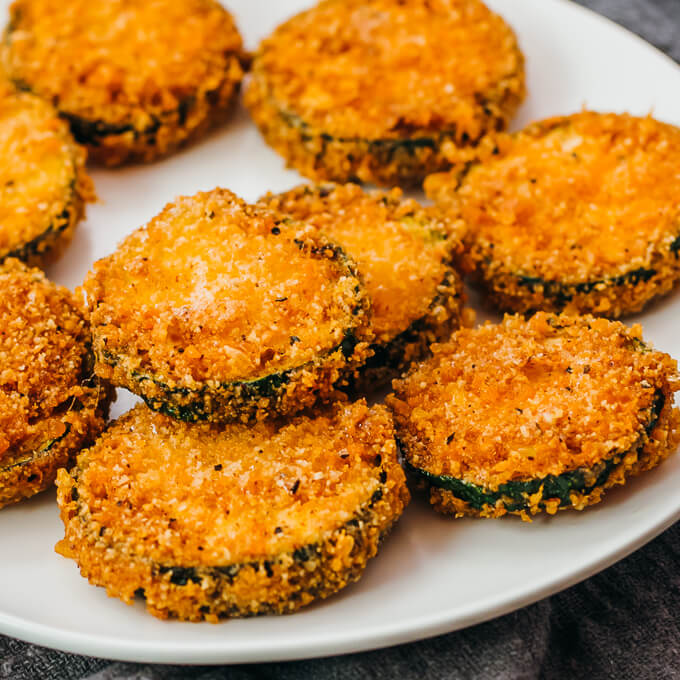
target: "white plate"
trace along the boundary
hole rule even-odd
[[[62,534],[53,492],[0,512],[0,632],[67,651],[126,660],[175,663],[217,663],[280,660],[352,652],[409,641],[457,629],[506,613],[570,585],[619,560],[680,518],[680,456],[675,456],[656,470],[607,495],[605,502],[582,513],[566,512],[528,524],[517,521],[448,520],[435,515],[421,500],[414,501],[359,583],[336,596],[291,616],[229,621],[217,625],[161,622],[146,614],[141,604],[128,607],[81,579],[74,563],[55,554],[52,547]],[[619,27],[564,0],[488,0],[515,27],[527,59],[530,95],[515,124],[516,128],[533,119],[588,108],[648,113],[680,125],[680,70],[671,60]],[[146,221],[175,196],[223,185],[252,200],[268,189],[283,190],[301,181],[263,141],[242,110],[227,126],[199,144],[161,163],[120,171],[93,172],[101,203],[90,207],[88,222],[80,226],[72,246],[48,274],[71,288],[80,283],[93,260],[109,253],[123,236]],[[250,47],[285,18],[310,3],[304,0],[231,0],[231,6]],[[659,348],[680,357],[680,293],[676,293],[643,315],[646,336]],[[133,401],[127,396],[116,404],[115,415],[127,409]]]

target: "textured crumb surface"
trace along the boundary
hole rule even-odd
[[[582,507],[598,500],[604,487],[625,482],[626,475],[655,465],[677,448],[680,434],[677,411],[672,409],[673,393],[680,386],[676,362],[665,354],[651,350],[641,341],[641,327],[626,328],[622,324],[592,317],[568,317],[537,313],[528,321],[509,316],[499,325],[488,324],[475,330],[463,329],[455,333],[450,343],[433,346],[434,356],[394,384],[396,394],[389,397],[409,464],[435,477],[446,476],[494,493],[505,485],[595,468],[604,461],[619,457],[626,470],[601,482],[588,499],[571,498],[571,506]],[[447,512],[478,514],[444,490],[433,488],[433,503]],[[519,511],[551,509],[540,487]],[[502,501],[497,508],[482,508],[482,514],[494,516],[508,511]]]
[[[85,202],[93,199],[93,188],[85,169],[85,151],[75,144],[67,126],[50,105],[30,94],[14,92],[3,83],[0,99],[0,170],[0,259],[15,257],[33,264],[41,264],[58,253],[61,247],[70,241],[74,228],[83,215]]]
[[[52,102],[69,121],[78,140],[89,145],[93,159],[112,165],[131,160],[151,160],[172,150],[183,141],[200,133],[214,120],[224,118],[243,75],[240,62],[242,42],[231,16],[218,2],[211,0],[114,0],[92,2],[88,0],[16,0],[10,8],[10,22],[6,30],[4,62],[10,77],[21,87],[31,90]]]
[[[48,487],[54,481],[57,467],[67,465],[80,448],[89,444],[104,427],[110,393],[94,379],[91,366],[89,329],[70,292],[49,282],[38,269],[29,269],[15,259],[8,259],[0,268],[0,417],[0,507],[32,495]]]
[[[338,243],[356,263],[371,302],[371,326],[375,335],[374,348],[376,361],[371,360],[369,364],[386,363],[397,375],[409,361],[422,357],[431,341],[446,339],[460,324],[462,303],[462,282],[453,265],[453,258],[462,251],[463,223],[449,220],[435,208],[424,208],[414,200],[403,197],[401,190],[381,191],[364,191],[357,184],[328,185],[303,185],[283,194],[265,196],[260,202],[268,207],[314,226]]]
[[[319,397],[331,396],[335,382],[368,356],[368,301],[352,264],[341,249],[322,238],[314,227],[275,214],[261,207],[247,205],[228,190],[220,189],[177,199],[146,225],[127,238],[113,255],[97,263],[83,285],[92,322],[97,373],[150,399],[155,408],[172,401],[186,412],[172,411],[177,417],[221,420],[265,414],[269,410],[287,412],[309,406]],[[200,403],[200,412],[190,410],[193,402]]]
[[[60,471],[58,496],[66,535],[57,550],[77,560],[83,575],[127,602],[143,592],[149,611],[160,617],[174,616],[189,620],[292,611],[317,598],[327,596],[356,579],[409,499],[404,474],[398,463],[391,416],[383,406],[368,408],[364,400],[287,421],[240,425],[185,425],[139,406],[114,423],[93,447],[81,454],[72,472]]]
[[[536,123],[514,136],[500,135],[484,162],[430,177],[424,185],[428,194],[468,224],[469,264],[495,303],[504,309],[522,312],[535,310],[556,311],[563,309],[615,317],[639,311],[650,299],[668,292],[680,277],[680,146],[680,129],[648,118],[586,112]]]
[[[504,128],[524,96],[524,61],[513,32],[505,22],[478,0],[438,0],[434,2],[383,0],[327,0],[285,22],[261,43],[253,63],[253,75],[245,100],[268,142],[287,158],[290,164],[311,178],[346,181],[354,177],[383,184],[419,182],[426,173],[448,165],[442,147],[475,144],[486,132]]]

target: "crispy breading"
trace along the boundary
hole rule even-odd
[[[284,421],[241,425],[186,425],[139,406],[113,424],[93,447],[81,454],[73,471],[60,470],[58,498],[66,534],[57,551],[76,560],[84,577],[127,602],[142,594],[150,612],[158,617],[216,621],[221,617],[291,612],[316,599],[325,598],[360,577],[368,559],[375,555],[379,544],[410,499],[397,457],[392,419],[384,406],[369,409],[364,400]]]
[[[19,87],[30,90],[50,101],[70,123],[77,140],[87,145],[92,158],[109,166],[131,161],[149,161],[173,151],[181,144],[200,135],[213,123],[224,119],[237,93],[242,77],[242,41],[230,14],[215,0],[15,0],[10,9],[10,22],[5,33],[4,61],[7,72]]]
[[[8,259],[0,267],[0,415],[0,507],[34,495],[54,483],[57,468],[69,464],[81,447],[89,445],[104,427],[111,395],[110,391],[93,376],[88,325],[69,291],[49,282],[39,270],[27,268],[16,259]]]
[[[525,95],[523,58],[511,28],[479,0],[438,0],[426,3],[421,0],[327,0],[281,24],[260,46],[253,60],[252,77],[244,99],[267,142],[286,158],[290,165],[312,179],[345,182],[355,179],[387,185],[420,183],[426,174],[450,167],[447,156],[457,148],[476,144],[487,132],[504,129]]]
[[[152,407],[182,419],[223,421],[266,417],[272,413],[291,413],[334,395],[334,387],[369,356],[369,303],[352,263],[340,248],[323,238],[314,227],[247,204],[226,189],[215,190],[177,199],[144,227],[131,234],[112,255],[96,263],[84,284],[93,330],[97,373],[143,396]]]
[[[594,317],[557,316],[539,312],[527,321],[518,316],[507,316],[500,325],[487,324],[475,330],[459,329],[448,344],[434,345],[432,358],[412,370],[403,380],[394,382],[395,395],[388,397],[408,463],[432,484],[431,501],[440,511],[496,517],[511,511],[524,517],[542,510],[553,512],[563,507],[581,508],[600,500],[603,491],[644,469],[654,467],[677,448],[680,438],[678,410],[673,408],[673,394],[680,386],[676,362],[667,355],[650,349],[642,340],[640,325],[629,329],[620,323]],[[568,484],[561,498],[549,495],[548,489],[556,486],[555,477]],[[473,506],[464,497],[467,491],[492,501]],[[521,491],[536,482],[533,493],[513,493],[513,485]],[[580,476],[586,482],[578,487],[569,486]]]
[[[493,303],[502,310],[524,312],[539,310],[590,313],[615,318],[640,311],[652,299],[669,292],[680,278],[680,149],[680,129],[647,117],[583,112],[536,123],[516,135],[498,137],[483,162],[429,177],[425,184],[427,194],[457,217],[462,217],[469,227],[467,265],[472,270]]]
[[[42,265],[56,257],[64,246],[69,243],[77,224],[84,215],[84,203],[95,199],[92,183],[85,170],[86,151],[75,143],[66,125],[51,106],[37,97],[27,93],[14,92],[3,84],[3,90],[0,96],[0,158],[5,159],[0,168],[0,261],[8,257],[15,257],[31,264]]]
[[[404,198],[399,188],[388,191],[364,191],[357,184],[327,185],[302,185],[280,195],[269,194],[260,200],[261,204],[314,226],[338,243],[356,263],[371,302],[371,326],[376,338],[372,347],[374,355],[362,369],[362,381],[371,388],[399,375],[411,362],[425,356],[431,343],[446,339],[461,323],[463,299],[462,282],[454,266],[454,259],[462,250],[463,222],[447,220],[437,208],[420,206],[415,200]]]

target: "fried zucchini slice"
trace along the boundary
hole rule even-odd
[[[170,202],[149,224],[130,235],[114,254],[96,263],[84,286],[92,323],[97,374],[142,396],[150,407],[181,420],[244,421],[297,411],[334,395],[335,386],[348,378],[369,355],[369,303],[352,263],[340,248],[320,236],[316,228],[247,204],[228,190],[219,189]]]
[[[361,370],[363,386],[375,387],[400,374],[412,361],[423,358],[432,342],[444,340],[461,324],[463,301],[462,281],[453,264],[454,257],[461,252],[462,222],[451,223],[437,209],[421,207],[414,199],[405,199],[399,189],[365,192],[356,184],[328,185],[303,185],[283,194],[266,196],[259,202],[273,210],[285,213],[296,219],[313,225],[339,244],[355,261],[371,302],[371,327],[376,339],[371,348],[374,353]]]
[[[584,112],[535,123],[517,135],[499,137],[487,160],[447,174],[434,175],[425,182],[426,192],[441,205],[464,219],[469,227],[467,264],[493,304],[504,311],[531,312],[538,310],[586,313],[615,318],[640,311],[649,301],[670,291],[680,278],[680,174],[680,129],[648,117]]]
[[[13,257],[33,265],[42,265],[54,258],[71,239],[76,225],[84,215],[84,204],[94,198],[92,183],[85,170],[85,151],[75,143],[66,125],[50,105],[30,94],[13,92],[4,87],[0,97],[0,174],[0,262],[6,258]]]
[[[32,496],[52,485],[58,468],[71,464],[77,451],[91,443],[104,427],[112,392],[93,375],[88,325],[69,291],[48,281],[39,270],[27,268],[16,259],[7,259],[0,267],[0,415],[0,508]]]
[[[450,167],[448,157],[458,149],[474,146],[487,132],[504,129],[525,95],[524,62],[513,32],[501,17],[491,12],[480,0],[438,0],[426,3],[416,0],[326,0],[282,24],[258,47],[244,100],[267,142],[302,174],[315,180],[360,181],[390,186],[419,184],[427,174]]]
[[[397,457],[392,419],[384,406],[368,408],[364,400],[282,422],[269,421],[252,425],[188,425],[155,413],[140,404],[112,425],[91,449],[82,452],[72,472],[59,471],[58,498],[66,536],[56,549],[77,561],[83,576],[107,589],[108,594],[130,603],[136,595],[144,597],[148,610],[157,617],[215,621],[219,618],[288,613],[334,593],[357,579],[410,498]]]
[[[680,387],[676,361],[642,342],[640,327],[626,328],[623,324],[591,316],[581,317],[560,316],[539,312],[526,322],[521,316],[507,316],[501,324],[457,331],[449,344],[433,346],[434,356],[395,384],[395,393],[387,400],[395,415],[399,440],[410,469],[430,490],[430,501],[439,513],[497,518],[511,512],[525,519],[543,510],[551,514],[565,508],[581,509],[600,501],[606,488],[624,484],[628,477],[653,468],[675,451],[680,441],[680,415],[673,407],[674,392]]]
[[[88,146],[91,159],[112,166],[132,161],[150,161],[173,151],[180,145],[203,134],[208,127],[225,118],[238,91],[243,72],[241,65],[242,41],[230,14],[216,0],[61,0],[15,0],[10,9],[10,22],[5,32],[4,60],[6,71],[18,87],[32,91],[52,102],[68,122],[77,141]]]

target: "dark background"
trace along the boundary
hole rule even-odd
[[[297,662],[221,667],[144,666],[68,655],[23,643],[0,635],[0,680],[245,680],[353,680],[358,677],[373,680],[459,680],[569,680],[583,678],[590,680],[645,680],[680,679],[680,522],[654,541],[621,562],[590,579],[559,594],[501,618],[462,631],[416,643],[368,653]],[[680,0],[575,0],[634,31],[680,62]]]

